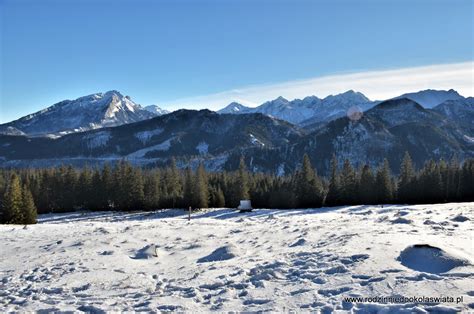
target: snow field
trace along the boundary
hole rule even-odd
[[[474,203],[447,204],[404,206],[400,205],[343,207],[308,210],[273,210],[259,209],[249,213],[238,213],[229,209],[212,209],[192,214],[192,222],[187,222],[187,213],[180,210],[170,210],[147,213],[121,213],[107,212],[40,215],[40,224],[27,226],[0,225],[0,310],[5,311],[68,310],[92,312],[113,311],[278,311],[360,312],[381,311],[385,313],[441,311],[447,313],[472,310],[474,306],[473,225]],[[418,304],[386,304],[345,302],[344,297],[361,297],[416,296],[436,297],[440,296],[463,297],[462,303]]]

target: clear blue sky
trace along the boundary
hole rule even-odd
[[[473,61],[473,1],[448,0],[444,1],[269,1],[232,0],[226,1],[99,1],[0,0],[1,24],[1,85],[0,122],[5,122],[46,107],[62,99],[71,99],[96,92],[118,89],[143,105],[158,103],[166,108],[166,103],[178,99],[220,92],[249,85],[275,83],[339,73]]]

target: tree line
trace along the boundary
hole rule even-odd
[[[305,155],[300,168],[293,173],[282,176],[247,171],[245,163],[241,158],[238,170],[208,173],[202,164],[195,170],[189,169],[179,170],[173,160],[167,168],[144,169],[133,166],[125,160],[113,166],[107,165],[101,168],[86,168],[78,169],[69,166],[40,169],[0,169],[0,223],[26,224],[36,222],[36,213],[65,212],[83,209],[124,211],[137,210],[152,210],[166,208],[179,208],[236,207],[241,199],[251,199],[253,207],[262,208],[315,208],[326,206],[369,204],[407,203],[412,204],[423,203],[460,202],[474,201],[474,159],[468,159],[461,163],[454,158],[450,162],[428,160],[421,169],[416,170],[407,152],[400,166],[399,175],[393,175],[387,160],[374,169],[367,164],[357,169],[346,159],[340,168],[336,156],[332,157],[330,173],[327,178],[320,176],[311,164],[309,157]]]

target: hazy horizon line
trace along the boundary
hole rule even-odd
[[[326,75],[317,77],[274,83],[249,85],[220,92],[181,98],[169,101],[156,101],[155,104],[166,110],[191,109],[202,109],[219,110],[231,103],[236,102],[249,107],[256,107],[267,101],[275,99],[281,96],[289,100],[300,99],[310,96],[316,96],[321,98],[346,92],[351,90],[362,93],[371,100],[386,100],[407,93],[430,89],[437,90],[455,90],[464,97],[474,96],[474,61],[438,64],[390,69],[375,70]]]

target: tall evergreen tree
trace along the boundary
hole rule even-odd
[[[465,161],[462,166],[460,174],[460,200],[464,202],[470,202],[474,201],[474,159],[470,159]]]
[[[190,167],[187,167],[185,170],[184,180],[183,193],[183,205],[187,208],[188,206],[195,207],[196,207],[194,203],[194,195],[193,197],[194,191],[194,176],[192,171]]]
[[[213,198],[214,199],[213,206],[217,208],[220,208],[225,206],[225,199],[224,194],[219,185],[216,190],[215,188],[215,194]]]
[[[453,157],[449,163],[447,171],[448,171],[446,185],[447,201],[448,201],[452,202],[457,200],[458,199],[459,191],[459,183],[460,179],[459,172],[459,163],[455,156]]]
[[[167,172],[166,181],[167,192],[166,194],[169,199],[169,203],[172,208],[175,208],[180,205],[180,202],[182,198],[182,194],[183,190],[182,184],[179,172],[177,168],[175,159],[173,158],[171,161],[171,165]]]
[[[144,190],[144,200],[146,209],[151,210],[159,208],[160,204],[161,191],[160,188],[160,177],[159,172],[155,170],[150,172],[149,175],[145,177]]]
[[[22,218],[22,223],[25,224],[35,224],[37,221],[37,211],[36,207],[34,203],[33,197],[27,185],[24,185],[22,191],[22,209],[23,213]]]
[[[374,191],[375,187],[375,180],[374,175],[369,165],[365,164],[361,171],[359,186],[359,192],[360,202],[363,204],[375,204],[375,195]]]
[[[238,173],[236,185],[237,197],[238,200],[242,200],[249,199],[249,177],[245,164],[244,158],[242,156],[240,159]]]
[[[76,204],[80,207],[87,209],[89,207],[90,203],[90,199],[89,199],[93,192],[92,191],[92,172],[90,168],[86,167],[84,168],[83,168],[79,176],[77,190],[77,192],[79,200]]]
[[[3,200],[3,212],[2,216],[3,223],[12,224],[21,224],[23,221],[23,216],[22,207],[23,203],[22,192],[18,175],[15,173],[13,173],[10,178]]]
[[[196,171],[193,188],[193,203],[195,207],[200,208],[207,208],[209,204],[209,194],[207,176],[206,172],[201,162],[198,167]]]
[[[410,203],[414,202],[415,198],[415,187],[413,182],[415,178],[416,174],[413,165],[411,157],[407,151],[405,154],[403,160],[401,164],[398,185],[398,198],[400,202],[405,203]]]
[[[349,160],[345,159],[341,173],[341,181],[340,198],[342,203],[346,205],[350,205],[358,203],[358,198],[357,194],[358,190],[357,185],[357,177],[355,171],[352,166]]]
[[[127,182],[126,186],[127,194],[126,210],[134,210],[141,209],[144,204],[144,186],[142,172],[140,168],[131,167],[127,172]]]
[[[330,168],[331,173],[329,187],[328,186],[328,191],[325,202],[327,206],[336,206],[341,204],[341,198],[340,200],[341,194],[341,183],[340,176],[338,170],[338,164],[337,159],[335,155],[333,155],[331,161],[331,170]]]
[[[101,182],[101,188],[100,188],[102,195],[101,199],[104,211],[105,210],[110,210],[110,205],[112,204],[113,194],[114,193],[113,188],[113,179],[111,167],[107,164],[105,164],[102,170],[100,182]]]
[[[105,210],[107,206],[106,205],[106,192],[102,183],[102,177],[101,172],[98,168],[93,171],[91,182],[91,194],[89,197],[89,209],[94,210]]]
[[[442,180],[440,172],[439,167],[434,160],[428,160],[425,164],[420,174],[418,185],[419,200],[423,203],[437,203],[442,201],[443,197]]]
[[[303,158],[303,162],[301,170],[296,174],[296,196],[297,206],[301,208],[321,207],[323,200],[323,189],[321,181],[312,166],[308,155],[306,153]]]
[[[376,185],[377,203],[382,204],[391,203],[393,199],[393,189],[391,177],[389,164],[387,159],[384,159],[383,165],[378,169],[376,176]]]

